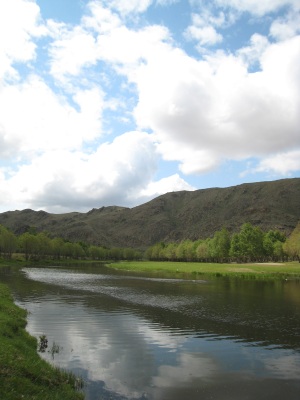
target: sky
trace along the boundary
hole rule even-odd
[[[135,207],[167,192],[232,186],[248,182],[267,181],[300,176],[300,0],[10,0],[0,0],[0,212],[28,208],[56,213],[76,211],[85,212],[93,208],[112,205]]]

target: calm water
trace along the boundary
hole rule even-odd
[[[58,366],[72,370],[86,381],[86,398],[91,400],[100,399],[206,400],[287,399],[300,399],[300,281],[267,282],[227,279],[200,281],[140,277],[113,271],[101,266],[80,268],[32,268],[0,270],[0,280],[10,285],[17,303],[29,311],[28,331],[35,336],[46,334],[50,345],[42,356]],[[59,353],[51,354],[54,343]]]

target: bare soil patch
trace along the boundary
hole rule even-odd
[[[254,272],[252,269],[248,268],[230,268],[229,271],[236,272]]]
[[[283,263],[279,263],[273,262],[274,263],[270,262],[266,262],[264,263],[254,263],[257,265],[272,266],[280,266],[284,265]]]

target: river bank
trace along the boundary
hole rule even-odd
[[[300,262],[272,263],[252,263],[246,264],[224,263],[208,263],[186,262],[177,262],[139,261],[120,261],[122,262],[111,263],[107,266],[120,270],[125,270],[138,273],[144,272],[156,275],[160,273],[169,274],[173,276],[182,276],[193,277],[193,279],[200,279],[204,276],[215,277],[231,277],[238,278],[261,279],[300,279]]]
[[[49,364],[40,357],[37,352],[37,341],[34,337],[30,336],[26,330],[26,318],[27,312],[14,304],[13,299],[6,285],[0,284],[0,388],[1,398],[8,400],[24,399],[47,400],[80,400],[84,399],[84,395],[76,389],[82,383],[73,374],[61,370]]]

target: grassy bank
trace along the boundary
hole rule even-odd
[[[204,276],[212,276],[216,277],[225,276],[259,279],[300,279],[300,263],[298,262],[257,264],[222,264],[218,263],[170,262],[133,261],[131,262],[121,262],[108,264],[110,267],[121,270],[126,270],[134,272],[144,272],[156,274],[161,273],[171,274],[173,276],[185,275],[194,279],[200,279]]]
[[[26,311],[20,308],[15,305],[7,287],[4,285],[0,284],[0,395],[1,399],[10,400],[28,399],[41,400],[77,400],[84,398],[83,394],[77,391],[76,388],[78,381],[74,375],[63,371],[57,368],[52,366],[38,356],[37,349],[37,343],[36,339],[29,335],[25,329],[26,323]]]

